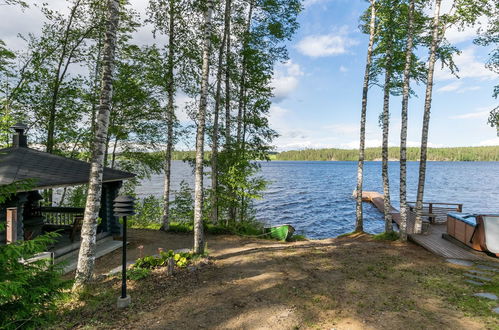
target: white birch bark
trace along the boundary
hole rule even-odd
[[[75,279],[74,289],[81,288],[92,279],[94,267],[96,247],[96,241],[97,221],[101,198],[105,150],[111,107],[113,75],[117,34],[117,30],[119,21],[120,0],[108,0],[107,5],[108,24],[106,32],[104,47],[103,51],[101,83],[101,92],[96,127],[96,132],[93,147],[93,151],[87,199],[81,233],[81,243]]]
[[[242,66],[240,81],[239,100],[237,122],[237,131],[236,140],[239,145],[242,140],[243,129],[244,111],[245,96],[246,88],[245,83],[246,85],[246,57],[247,56],[243,55],[242,62],[241,66]],[[249,4],[248,18],[246,24],[246,34],[244,38],[243,45],[244,50],[247,46],[246,35],[250,32],[253,13],[254,1],[252,0]]]
[[[175,36],[174,24],[175,14],[175,0],[169,0],[169,36],[168,47],[167,74],[167,89],[168,99],[166,119],[167,123],[167,144],[165,154],[164,172],[163,201],[163,208],[162,225],[161,230],[166,231],[169,229],[170,221],[169,211],[170,199],[171,173],[171,168],[173,148],[173,130],[175,114],[175,106],[174,102],[175,88],[174,74]]]
[[[217,75],[217,80],[215,100],[214,117],[213,124],[212,147],[211,167],[212,169],[211,179],[212,189],[212,198],[211,219],[212,223],[218,223],[218,152],[219,130],[219,116],[221,101],[222,78],[223,70],[223,66],[224,52],[227,40],[229,38],[228,31],[228,23],[230,20],[231,0],[226,0],[225,7],[224,21],[225,23],[222,41],[220,46],[219,53]]]
[[[231,20],[230,11],[229,11],[229,18],[225,22],[227,31],[226,50],[226,56],[225,79],[225,140],[225,148],[227,149],[231,142],[231,95],[230,76],[231,54]],[[228,3],[229,9],[230,10],[232,5],[231,0],[226,0]]]
[[[376,8],[375,9],[376,0],[371,0],[371,9],[370,32],[369,44],[368,48],[362,96],[362,104],[360,128],[360,137],[359,158],[357,172],[356,202],[356,219],[355,232],[363,232],[363,217],[362,202],[363,180],[363,170],[365,154],[365,128],[366,124],[367,102],[369,83],[369,75],[371,67],[375,32]]]
[[[401,241],[407,241],[407,221],[408,217],[407,196],[407,141],[408,119],[408,109],[410,86],[410,77],[412,62],[414,24],[414,0],[409,0],[408,17],[408,24],[405,66],[403,76],[403,93],[402,98],[401,121],[400,154],[400,229],[399,227]]]
[[[440,16],[441,0],[435,0],[435,5],[433,23],[433,28],[429,59],[428,64],[427,83],[425,97],[424,112],[422,132],[420,162],[416,207],[416,215],[414,233],[421,233],[422,221],[422,214],[425,180],[427,156],[427,149],[432,98],[434,72],[436,60],[437,60],[436,55],[437,50],[440,39],[439,33],[440,23]]]
[[[389,232],[393,231],[391,211],[391,203],[388,166],[388,150],[389,128],[389,120],[390,114],[389,112],[391,75],[392,55],[390,48],[387,50],[386,59],[387,57],[385,73],[384,92],[383,117],[382,124],[383,122],[382,150],[382,176],[384,195],[384,208],[385,228],[385,232]]]
[[[206,114],[210,64],[209,61],[211,46],[211,24],[213,5],[212,0],[208,0],[206,6],[207,6],[204,15],[204,36],[203,49],[202,70],[200,96],[199,109],[197,117],[196,151],[195,174],[194,229],[194,253],[199,254],[204,253],[205,240],[203,226],[203,169],[204,147],[204,141]]]

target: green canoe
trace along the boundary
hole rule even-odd
[[[277,239],[281,241],[286,241],[290,239],[295,231],[294,227],[288,224],[282,224],[284,225],[279,225],[265,228],[265,232],[268,233],[271,238]]]

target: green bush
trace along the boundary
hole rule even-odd
[[[144,268],[134,267],[126,271],[127,279],[134,281],[137,281],[142,279],[148,276],[151,272],[151,270],[146,268]]]
[[[46,251],[47,246],[53,242],[57,234],[51,233],[27,241],[0,246],[0,329],[25,329],[38,328],[47,323],[55,309],[55,302],[64,295],[63,290],[70,287],[70,282],[62,279],[62,269],[58,266],[53,266],[49,260],[42,260],[27,264],[22,261],[33,257],[38,253]]]
[[[174,260],[176,266],[181,268],[186,267],[195,255],[189,252],[187,253],[175,253],[172,249],[167,252],[162,251],[159,256],[148,256],[141,258],[137,259],[137,260],[132,268],[152,269],[166,266],[170,257]]]
[[[151,195],[141,200],[138,200],[135,204],[136,215],[133,216],[128,219],[131,228],[139,228],[158,229],[161,225],[162,212],[163,208],[162,201],[154,196]]]

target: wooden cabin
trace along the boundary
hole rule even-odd
[[[14,131],[11,147],[0,150],[0,185],[5,185],[28,179],[32,180],[29,191],[18,191],[0,206],[0,223],[7,224],[0,234],[0,244],[4,244],[10,241],[21,240],[29,240],[47,231],[60,230],[63,235],[60,244],[72,245],[74,250],[79,248],[78,240],[80,235],[79,231],[84,212],[84,208],[42,206],[42,197],[40,192],[44,190],[75,186],[89,183],[90,163],[43,152],[28,147],[26,133],[27,127],[21,123],[11,127]],[[103,185],[100,212],[99,216],[101,220],[98,226],[98,238],[121,235],[121,226],[117,218],[113,214],[113,201],[118,194],[124,180],[134,178],[135,174],[106,167],[103,174]]]

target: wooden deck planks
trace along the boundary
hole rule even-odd
[[[414,234],[410,234],[409,236],[412,241],[420,245],[431,252],[445,258],[461,259],[479,261],[485,261],[491,259],[493,259],[482,253],[466,249],[452,243],[442,238],[442,234],[446,232],[446,225],[430,225],[430,231],[428,235]]]
[[[460,259],[478,261],[486,261],[499,262],[499,259],[491,257],[483,253],[464,248],[446,240],[442,236],[442,234],[446,233],[446,224],[431,224],[427,235],[409,233],[409,239],[422,247],[435,254],[445,258]],[[377,192],[371,192],[365,191],[362,196],[365,202],[371,202],[380,212],[384,212],[384,199],[383,195]],[[400,212],[392,207],[392,216],[395,223],[400,224]],[[408,229],[414,219],[409,217],[408,222]]]

